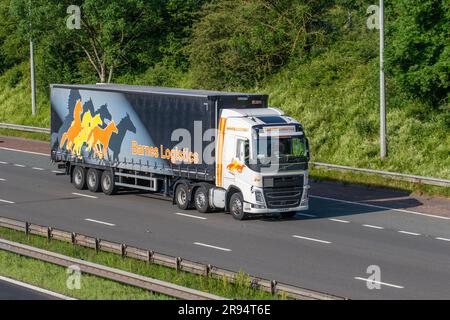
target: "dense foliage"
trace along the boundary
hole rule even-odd
[[[213,89],[263,91],[272,95],[271,104],[280,107],[303,122],[311,138],[314,159],[323,161],[450,177],[450,0],[386,0],[386,56],[389,159],[383,163],[378,161],[379,144],[378,85],[378,30],[367,30],[368,6],[379,1],[359,0],[43,0],[0,0],[0,121],[48,125],[48,84],[57,82],[72,83],[117,82],[122,83]],[[29,38],[34,39],[37,74],[40,112],[36,118],[29,118]],[[79,5],[81,10],[81,29],[69,30],[66,26],[68,5]]]

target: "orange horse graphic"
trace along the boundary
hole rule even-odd
[[[231,163],[227,165],[227,169],[230,173],[234,174],[235,172],[242,173],[244,168],[245,168],[245,164],[239,162],[238,160],[234,159],[233,159]]]
[[[61,140],[60,147],[61,148],[63,147],[65,142],[67,141],[66,149],[71,150],[73,144],[75,139],[79,134],[82,130],[81,117],[82,109],[81,100],[77,100],[74,110],[73,115],[74,120],[72,122],[71,126],[63,135]]]
[[[106,158],[110,140],[112,133],[118,134],[118,129],[113,120],[107,125],[105,129],[98,127],[94,127],[87,137],[88,145],[88,149],[94,149],[94,153],[98,156],[98,158],[102,159]]]

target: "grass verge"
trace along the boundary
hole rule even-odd
[[[310,177],[318,182],[323,180],[328,181],[340,182],[344,184],[357,184],[372,187],[387,188],[405,191],[418,196],[438,196],[450,198],[450,188],[409,182],[389,178],[371,174],[337,171],[318,168],[312,168],[310,171]]]
[[[109,300],[118,299],[149,300],[170,299],[170,297],[152,293],[146,290],[126,285],[116,282],[98,277],[84,274],[81,278],[81,286],[80,290],[69,290],[66,284],[67,278],[66,269],[63,267],[8,252],[0,251],[0,273],[5,276],[55,292],[78,299],[89,300]]]
[[[1,129],[0,127],[0,136],[4,136],[17,137],[28,139],[41,141],[50,142],[50,135],[45,133],[38,133],[21,131],[17,130],[7,129]]]
[[[124,258],[115,254],[104,252],[97,253],[92,249],[72,245],[72,244],[56,240],[49,241],[45,238],[33,235],[27,236],[21,232],[0,227],[0,237],[13,241],[76,258],[123,270],[206,292],[233,299],[244,300],[263,300],[286,298],[281,296],[273,296],[269,293],[260,291],[250,287],[248,275],[241,272],[236,283],[232,284],[225,279],[218,279],[188,273],[130,258]],[[82,289],[73,291],[67,289],[65,285],[67,277],[65,268],[60,267],[39,261],[0,251],[0,274],[7,276],[60,293],[82,299],[164,299],[164,296],[154,295],[144,290],[124,285],[111,281],[87,275],[83,275]]]

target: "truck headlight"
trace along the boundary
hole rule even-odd
[[[264,203],[264,198],[262,192],[258,190],[256,190],[255,193],[255,198],[256,202],[263,203]]]

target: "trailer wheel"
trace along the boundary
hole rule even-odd
[[[243,209],[244,204],[243,197],[241,193],[240,192],[236,192],[231,196],[229,205],[230,211],[234,219],[239,220],[243,220],[247,219],[248,215],[244,211],[244,207]]]
[[[86,188],[86,172],[85,168],[79,166],[75,166],[72,173],[72,182],[76,189],[82,190]]]
[[[117,192],[117,188],[115,184],[113,172],[106,170],[102,172],[101,181],[101,187],[103,192],[107,195],[112,195],[116,193]]]
[[[101,171],[98,170],[93,168],[90,168],[87,173],[86,177],[86,181],[88,189],[92,192],[96,192],[100,191],[101,186],[100,185],[101,175]]]
[[[186,184],[181,183],[176,187],[175,194],[175,202],[180,209],[183,210],[187,210],[190,206],[191,202],[189,198],[189,193],[188,188]]]
[[[207,213],[211,212],[211,208],[209,204],[208,190],[204,186],[200,186],[196,191],[194,197],[194,204],[197,210],[202,213]]]

